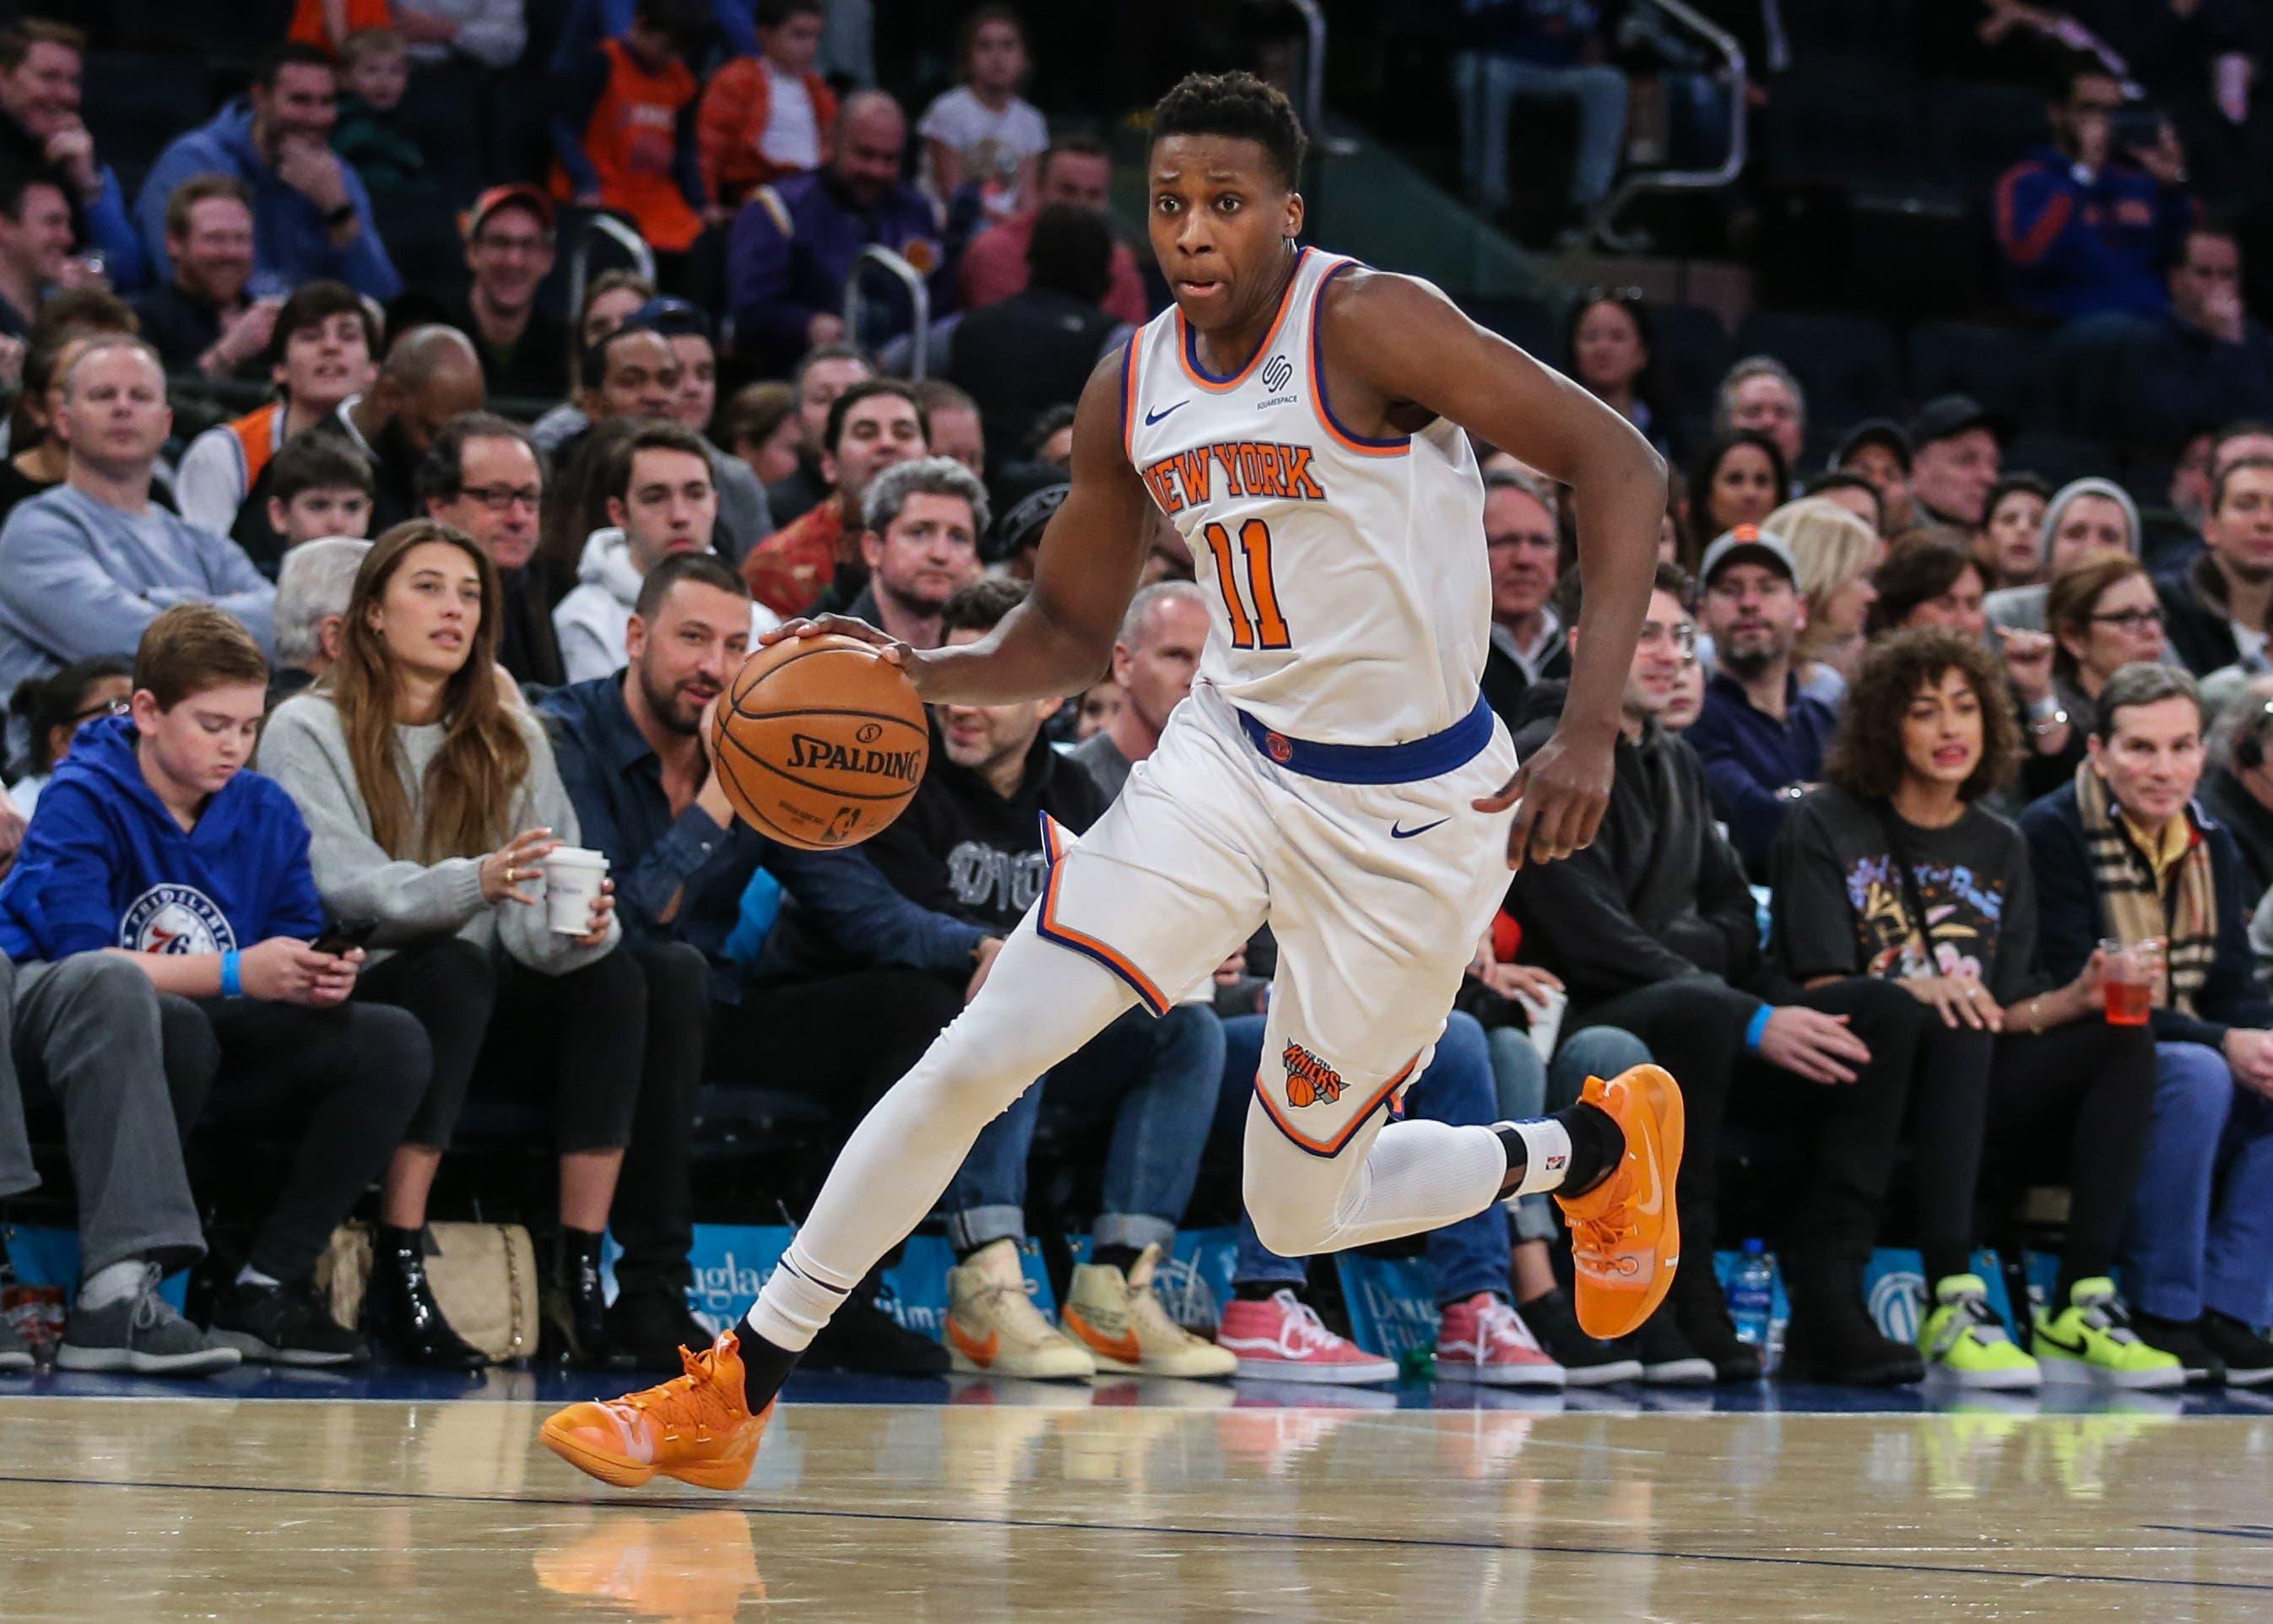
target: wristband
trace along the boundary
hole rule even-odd
[[[221,996],[229,997],[241,997],[244,992],[241,978],[241,955],[238,950],[231,949],[221,953],[220,988]]]
[[[1748,1024],[1744,1035],[1744,1043],[1748,1051],[1757,1053],[1774,1011],[1773,1006],[1764,1003],[1759,1008]]]

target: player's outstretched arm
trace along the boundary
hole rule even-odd
[[[1124,452],[1121,357],[1117,350],[1095,369],[1077,405],[1074,432],[1071,490],[1044,530],[1031,593],[981,642],[949,649],[916,650],[862,621],[834,615],[790,622],[763,635],[762,643],[832,632],[858,636],[878,646],[905,668],[926,702],[998,704],[1074,694],[1092,685],[1107,669],[1121,618],[1134,593],[1159,512]]]
[[[1558,859],[1591,843],[1607,805],[1625,683],[1652,587],[1655,548],[1667,495],[1664,462],[1628,422],[1576,384],[1468,320],[1439,291],[1415,278],[1354,270],[1332,282],[1323,316],[1330,388],[1339,416],[1406,432],[1440,415],[1574,490],[1583,599],[1572,683],[1555,737],[1532,756],[1499,794],[1476,803],[1484,811],[1519,806],[1509,842],[1509,864]]]

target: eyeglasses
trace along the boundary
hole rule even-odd
[[[131,711],[131,702],[124,697],[101,702],[72,713],[69,718],[71,724],[76,726],[101,717],[124,715]]]
[[[2164,613],[2158,607],[2089,614],[2088,618],[2091,623],[2114,626],[2127,633],[2139,631],[2150,627],[2160,628],[2164,623]]]
[[[1644,648],[1657,648],[1669,645],[1685,658],[1694,657],[1696,646],[1696,630],[1694,625],[1687,622],[1671,626],[1647,620],[1639,630],[1639,645]]]
[[[541,506],[543,492],[541,487],[497,485],[485,486],[464,486],[461,492],[462,496],[481,505],[491,513],[503,515],[517,503],[536,511]]]

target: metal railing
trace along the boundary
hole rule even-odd
[[[1325,128],[1324,83],[1328,27],[1325,17],[1318,0],[1288,0],[1304,24],[1305,40],[1302,110],[1304,129],[1313,151],[1325,156],[1348,156],[1358,149],[1354,141],[1330,136]]]
[[[569,363],[571,377],[581,375],[581,336],[573,324],[581,320],[590,276],[590,259],[604,237],[628,255],[634,270],[652,286],[657,274],[655,255],[643,237],[626,222],[601,211],[589,214],[577,229],[569,262],[567,306],[572,317]]]
[[[845,276],[843,313],[846,342],[860,343],[866,298],[862,286],[863,272],[873,264],[901,284],[908,295],[911,312],[910,380],[920,382],[926,375],[931,321],[930,297],[926,278],[902,254],[873,244],[860,252]]]
[[[1587,228],[1605,247],[1629,252],[1643,246],[1639,238],[1619,235],[1615,225],[1617,215],[1634,198],[1646,192],[1717,189],[1736,181],[1748,156],[1748,64],[1742,46],[1733,35],[1694,10],[1685,0],[1641,0],[1678,26],[1693,34],[1714,53],[1729,95],[1730,115],[1728,151],[1722,163],[1709,169],[1645,169],[1627,173],[1591,216]]]

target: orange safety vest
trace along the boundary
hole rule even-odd
[[[334,51],[341,41],[331,37],[326,20],[324,0],[298,0],[287,37],[291,42],[312,45],[327,51]],[[347,32],[351,34],[374,28],[386,28],[394,26],[391,0],[347,0],[346,15]]]
[[[682,195],[674,174],[677,124],[681,111],[695,99],[699,86],[691,70],[676,58],[658,73],[642,68],[620,41],[609,40],[600,47],[610,61],[608,81],[582,138],[585,154],[601,180],[602,206],[627,214],[653,248],[670,252],[686,252],[701,233],[701,220]],[[552,182],[556,197],[573,201],[574,190],[564,169],[555,163]]]

